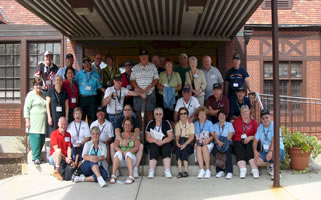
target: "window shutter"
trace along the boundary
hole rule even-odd
[[[277,0],[278,2],[278,9],[284,10],[288,9],[292,9],[292,0]],[[262,9],[271,9],[271,0],[264,0],[262,4]]]

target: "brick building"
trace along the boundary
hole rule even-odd
[[[64,56],[68,53],[72,53],[76,58],[75,66],[80,69],[81,59],[85,56],[93,56],[98,52],[104,55],[108,54],[114,57],[115,65],[119,66],[127,59],[137,60],[137,53],[140,48],[147,48],[151,54],[157,54],[176,59],[181,51],[200,58],[204,55],[211,55],[214,65],[218,66],[224,76],[232,64],[232,56],[234,52],[240,52],[242,56],[242,62],[249,72],[252,88],[260,93],[272,94],[272,65],[271,20],[270,1],[239,1],[233,4],[229,1],[202,0],[198,1],[171,1],[171,5],[164,0],[157,5],[153,2],[143,6],[138,0],[127,3],[110,0],[103,3],[96,0],[82,7],[73,0],[67,1],[59,1],[55,4],[48,1],[48,5],[39,2],[19,0],[0,0],[0,135],[7,136],[24,135],[24,121],[22,113],[24,98],[31,86],[31,81],[38,62],[41,61],[45,50],[50,50],[54,52],[54,62],[59,66],[64,66]],[[295,0],[279,1],[280,47],[280,60],[281,94],[289,96],[295,96],[319,98],[321,92],[320,83],[320,28],[321,16],[319,12],[321,5],[321,1]],[[314,118],[300,122],[316,128],[311,132],[320,132],[316,125],[320,120],[320,114]],[[144,8],[148,11],[142,15],[136,14]],[[291,107],[285,105],[282,110],[286,113]],[[203,6],[203,10],[198,10],[199,6]]]

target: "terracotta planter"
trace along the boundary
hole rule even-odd
[[[301,148],[295,147],[288,150],[290,157],[291,160],[290,165],[291,169],[299,170],[303,170],[307,168],[308,168],[309,160],[311,152],[303,152],[302,153]]]

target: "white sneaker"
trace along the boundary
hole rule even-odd
[[[117,169],[116,173],[116,177],[119,177],[120,175],[119,169]]]
[[[200,179],[204,178],[205,172],[205,170],[204,169],[200,169],[199,172],[198,176],[196,177],[199,179]]]
[[[254,179],[258,179],[259,177],[259,170],[257,169],[252,169],[252,174]]]
[[[247,168],[241,168],[240,171],[240,178],[243,179],[246,177],[247,173]]]
[[[79,176],[75,176],[74,181],[76,183],[80,182],[84,182],[85,178],[86,177],[82,174]]]
[[[103,187],[107,185],[105,181],[101,175],[98,179],[97,177],[98,183],[100,186],[101,187]]]
[[[274,167],[272,163],[270,166],[267,166],[267,171],[268,175],[273,176],[274,174]]]
[[[138,168],[139,167],[134,167],[133,172],[133,174],[134,178],[138,178],[139,177]]]
[[[232,179],[233,175],[232,173],[227,173],[226,177],[224,178],[228,179]]]
[[[211,172],[208,168],[205,173],[205,174],[204,178],[208,179],[211,178]]]
[[[156,172],[152,169],[149,169],[148,177],[149,179],[153,179],[154,178],[154,174]]]
[[[220,171],[216,174],[216,178],[220,178],[224,176],[225,175],[224,171]]]
[[[164,172],[166,178],[172,178],[172,175],[170,169],[166,169]]]

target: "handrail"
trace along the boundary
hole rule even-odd
[[[295,99],[310,100],[314,100],[321,101],[321,99],[316,98],[312,98],[300,97],[290,96],[280,95],[280,98],[290,98]],[[273,95],[269,94],[263,94],[255,92],[257,94],[263,96],[273,97]]]

